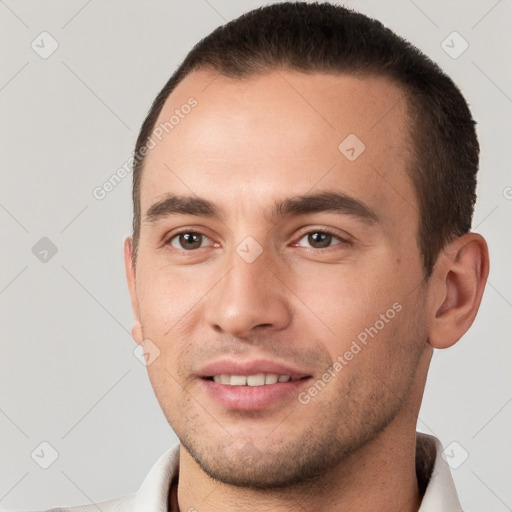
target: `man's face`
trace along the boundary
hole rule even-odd
[[[422,284],[423,270],[417,243],[419,210],[406,168],[411,159],[404,93],[385,79],[278,71],[235,81],[212,72],[202,71],[190,74],[168,98],[156,127],[175,116],[172,128],[147,155],[141,186],[141,231],[132,296],[136,318],[142,325],[142,334],[134,334],[137,342],[148,339],[161,353],[147,368],[161,408],[186,449],[209,475],[227,483],[264,487],[290,484],[327,471],[383,433],[411,426],[418,408],[426,371],[426,285]],[[193,108],[183,108],[191,96],[198,102]]]

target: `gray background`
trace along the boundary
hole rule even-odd
[[[0,220],[1,224],[0,297],[1,356],[0,361],[0,508],[31,509],[96,502],[135,491],[153,463],[176,439],[159,408],[143,366],[133,353],[136,346],[130,337],[131,315],[122,259],[122,239],[131,231],[130,175],[101,201],[93,198],[92,190],[106,181],[129,158],[140,125],[153,98],[192,45],[218,25],[264,3],[259,1],[195,0],[186,2],[101,0],[0,1],[0,145]],[[510,223],[512,205],[511,142],[512,79],[510,70],[512,1],[360,0],[345,4],[374,16],[417,45],[443,67],[462,88],[477,119],[482,150],[480,183],[474,228],[487,238],[492,256],[492,268],[481,311],[472,329],[455,347],[435,354],[417,428],[438,436],[448,451],[462,503],[467,511],[512,511],[511,464],[512,389],[510,385],[512,285],[508,266],[511,258]],[[39,34],[46,30],[59,46],[46,60],[31,47],[32,41],[40,53],[51,49],[52,40]],[[39,465],[50,462],[51,452],[42,442],[47,442],[59,453],[56,461],[46,470]],[[470,46],[455,59],[464,42],[449,35],[456,30]],[[53,257],[47,241],[38,242],[45,236],[58,248]]]

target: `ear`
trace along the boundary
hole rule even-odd
[[[135,264],[133,260],[133,241],[131,237],[126,237],[124,241],[124,259],[126,275],[134,318],[134,322],[131,330],[134,341],[139,344],[142,343],[143,339],[142,327],[140,317],[139,303],[137,294],[136,285]]]
[[[487,244],[481,235],[474,233],[470,233],[457,238],[448,244],[439,255],[431,277],[431,290],[429,316],[429,344],[435,348],[448,348],[457,342],[471,326],[479,308],[489,271],[489,260]]]

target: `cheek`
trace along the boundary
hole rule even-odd
[[[141,271],[137,281],[142,284],[138,289],[140,314],[145,336],[151,338],[163,339],[168,337],[175,338],[175,333],[179,331],[201,305],[201,300],[207,295],[209,288],[208,284],[194,268],[163,266],[147,264]]]
[[[146,367],[151,384],[157,399],[168,420],[178,421],[182,411],[186,411],[190,405],[192,397],[196,394],[193,386],[198,384],[190,375],[190,367],[187,363],[191,356],[191,343],[190,328],[179,322],[170,330],[165,320],[169,315],[163,315],[163,319],[154,312],[148,314],[147,323],[143,325],[145,338],[150,340],[154,347],[156,356]],[[175,428],[175,424],[170,425]]]
[[[394,383],[405,382],[410,379],[426,346],[427,330],[424,312],[424,307],[419,293],[412,293],[407,296],[403,296],[381,312],[358,337],[364,339],[364,351],[367,366],[371,368],[371,372],[378,381],[385,382],[392,388]]]
[[[378,409],[382,403],[390,410],[396,409],[405,401],[415,377],[421,355],[425,348],[424,340],[426,331],[425,326],[418,315],[418,310],[411,306],[396,302],[393,306],[377,316],[377,320],[370,321],[349,340],[345,341],[341,358],[331,346],[331,354],[340,364],[342,378],[337,380],[337,394],[344,396],[352,403],[367,404]],[[362,414],[364,411],[354,411],[354,414]]]
[[[183,415],[189,411],[191,405],[193,405],[192,394],[184,391],[190,391],[181,381],[178,367],[173,365],[172,361],[166,355],[162,354],[160,358],[151,365],[147,367],[149,379],[156,398],[165,416],[173,429],[180,431],[180,425],[184,420]]]
[[[331,355],[339,355],[352,340],[359,339],[363,342],[377,331],[389,330],[387,325],[393,322],[398,313],[403,295],[396,284],[401,280],[393,278],[392,272],[376,272],[374,268],[365,268],[361,265],[341,265],[337,268],[331,267],[318,268],[313,272],[301,272],[291,285],[300,301],[299,305],[315,323],[309,323],[310,328],[321,327],[323,331],[329,330],[330,348]]]

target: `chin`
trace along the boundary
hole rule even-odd
[[[208,445],[196,446],[185,439],[182,444],[204,473],[215,480],[231,486],[263,490],[268,489],[277,489],[301,485],[318,479],[330,471],[346,457],[356,447],[352,445],[345,449],[338,440],[322,438],[311,444],[313,436],[309,434],[302,439],[281,444],[280,448],[271,447],[266,452],[261,451],[248,441],[240,446],[216,446],[212,443]]]

